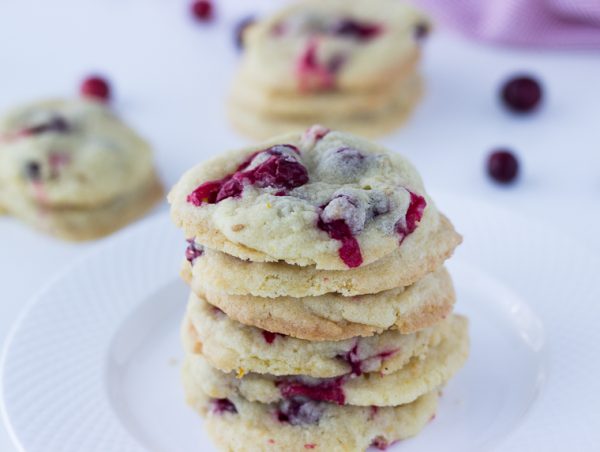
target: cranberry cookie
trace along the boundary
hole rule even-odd
[[[109,233],[147,212],[162,196],[162,187],[153,168],[151,151],[147,143],[125,125],[101,103],[85,100],[52,100],[22,106],[7,114],[0,122],[0,204],[10,213],[41,229],[64,238],[78,240],[95,238]]]
[[[187,237],[195,237],[197,242],[240,258],[261,262],[283,261],[302,266],[313,265],[320,270],[341,270],[369,264],[394,252],[411,241],[431,238],[439,228],[441,216],[425,192],[420,176],[406,159],[366,140],[347,134],[315,126],[301,134],[289,134],[260,145],[218,157],[187,172],[169,194],[173,219],[184,231]],[[417,260],[417,256],[407,256],[408,261]]]

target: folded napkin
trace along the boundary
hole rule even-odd
[[[600,49],[600,0],[415,0],[416,4],[427,10],[440,22],[455,28],[472,37],[486,41],[525,46],[542,46],[560,48]]]

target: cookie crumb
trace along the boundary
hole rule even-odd
[[[245,227],[245,225],[241,224],[234,224],[236,225],[232,225],[231,230],[234,232],[238,232],[244,229]]]

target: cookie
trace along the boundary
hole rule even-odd
[[[373,294],[351,297],[347,297],[337,294],[327,294],[315,297],[294,298],[290,297],[266,298],[230,295],[201,286],[203,279],[197,280],[192,289],[199,297],[222,310],[229,317],[243,324],[250,325],[272,332],[312,341],[337,341],[359,336],[369,336],[380,333],[388,329],[395,329],[404,334],[412,333],[421,329],[433,326],[451,313],[455,300],[455,293],[450,276],[443,267],[406,288],[400,288]]]
[[[66,238],[83,239],[94,238],[110,232],[143,214],[162,197],[162,188],[153,167],[151,151],[147,143],[123,123],[103,104],[89,100],[50,100],[21,106],[8,113],[0,122],[0,203],[6,211],[42,229]]]
[[[422,81],[418,80],[406,90],[386,97],[387,103],[378,110],[369,111],[359,110],[347,110],[344,114],[338,115],[330,114],[315,107],[311,116],[300,117],[296,115],[269,114],[261,113],[249,107],[242,105],[233,98],[228,107],[228,117],[236,129],[243,134],[255,140],[262,140],[294,130],[301,130],[317,122],[333,129],[342,130],[367,137],[375,137],[391,133],[407,120],[422,96],[423,90]]]
[[[425,192],[419,175],[406,159],[364,139],[316,126],[301,134],[289,134],[266,143],[220,156],[186,172],[169,195],[173,220],[189,238],[209,247],[243,259],[261,262],[280,261],[303,266],[314,265],[317,269],[340,270],[366,265],[384,257],[413,240],[427,240],[439,228],[440,214]],[[409,262],[418,256],[407,256]]]
[[[463,365],[467,358],[469,345],[466,318],[454,315],[448,321],[448,326],[440,331],[441,337],[438,344],[429,348],[423,356],[414,356],[400,369],[388,374],[372,373],[351,373],[333,378],[314,378],[301,375],[275,376],[266,374],[248,373],[240,377],[235,373],[224,373],[212,367],[201,354],[187,353],[186,358],[186,367],[202,388],[205,393],[214,398],[242,397],[249,401],[264,403],[274,403],[289,398],[299,396],[318,401],[359,406],[396,406],[412,402],[422,395],[444,385]]]
[[[320,1],[308,0],[286,7],[278,13],[250,27],[244,35],[245,53],[242,65],[255,83],[265,90],[280,91],[308,91],[338,89],[343,90],[358,90],[367,89],[396,78],[409,62],[419,58],[422,31],[429,26],[426,17],[404,2],[392,0],[377,0],[348,2],[343,0]]]
[[[5,205],[9,213],[41,231],[66,240],[75,241],[80,241],[96,239],[116,231],[145,214],[164,198],[163,186],[156,176],[139,188],[98,207],[88,208],[51,208],[21,199],[10,191],[0,189],[0,205]]]
[[[280,93],[274,94],[260,90],[244,78],[244,74],[239,74],[234,82],[231,95],[231,103],[241,110],[272,120],[284,118],[290,120],[298,119],[311,121],[308,126],[315,123],[323,123],[333,117],[340,120],[361,114],[366,115],[374,115],[390,109],[393,104],[411,104],[421,90],[423,82],[420,76],[415,73],[409,73],[400,80],[394,81],[389,85],[381,85],[371,90],[360,92],[344,92],[339,90],[305,94],[295,93]]]
[[[184,261],[182,272],[184,279],[194,286],[201,286],[233,295],[251,295],[259,297],[279,297],[283,296],[298,297],[317,296],[329,293],[339,293],[345,296],[353,296],[374,293],[395,288],[409,286],[441,266],[451,255],[462,239],[445,216],[441,215],[437,228],[431,235],[413,234],[413,240],[407,241],[393,253],[371,264],[348,270],[318,270],[313,266],[302,267],[279,262],[253,262],[239,259],[224,253],[209,249],[193,242],[188,245],[188,260]]]
[[[385,375],[400,370],[412,357],[423,357],[430,347],[435,347],[453,325],[453,320],[445,320],[432,327],[421,330],[412,334],[403,334],[395,330],[386,331],[379,335],[363,338],[355,338],[331,342],[312,342],[270,332],[254,327],[241,324],[230,319],[222,312],[197,297],[192,296],[189,301],[186,316],[182,326],[182,339],[186,350],[190,353],[201,353],[212,366],[224,372],[234,372],[238,375],[249,373],[266,373],[274,375],[304,375],[320,378],[330,378],[352,373],[356,374],[376,372]]]
[[[183,379],[187,402],[205,417],[205,427],[219,449],[225,451],[253,452],[260,451],[304,452],[311,450],[327,452],[338,451],[360,451],[372,446],[382,450],[393,443],[416,435],[433,419],[437,408],[438,395],[436,391],[424,395],[412,403],[396,407],[369,407],[343,406],[300,399],[294,399],[277,404],[266,405],[237,398],[215,400],[205,395],[184,368]]]

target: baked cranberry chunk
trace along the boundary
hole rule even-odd
[[[324,379],[315,383],[307,383],[297,380],[280,380],[277,384],[283,397],[287,399],[299,396],[314,400],[335,403],[341,405],[345,404],[345,395],[343,389],[343,377],[339,377],[334,379]]]
[[[367,41],[379,35],[382,31],[381,25],[361,22],[348,18],[340,21],[333,26],[331,31],[335,35],[352,38],[361,41]]]
[[[204,204],[214,204],[228,198],[241,196],[246,185],[253,185],[260,188],[265,188],[269,187],[289,190],[303,185],[308,182],[308,170],[291,154],[299,154],[298,148],[291,145],[276,145],[266,150],[253,154],[237,168],[236,172],[221,179],[205,182],[188,195],[187,201],[197,206]]]
[[[324,407],[321,403],[300,397],[288,399],[281,401],[277,410],[277,417],[280,422],[285,422],[294,425],[299,425],[314,424],[318,423],[324,411]]]
[[[185,252],[186,258],[190,264],[194,263],[196,259],[202,255],[204,251],[202,247],[195,243],[194,239],[187,239],[188,245]]]
[[[225,398],[218,399],[211,399],[211,412],[215,414],[232,413],[237,413],[237,410],[234,404],[229,399]]]
[[[402,243],[405,238],[415,230],[423,215],[426,204],[425,198],[410,191],[410,203],[405,215],[404,221],[398,221],[396,224],[396,230],[400,237],[400,243]]]

